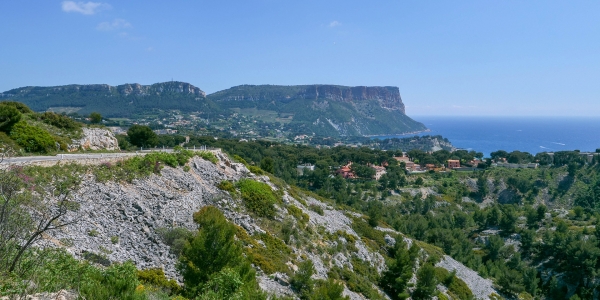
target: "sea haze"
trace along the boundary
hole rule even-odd
[[[418,116],[412,118],[425,124],[431,131],[419,135],[440,135],[449,139],[455,147],[482,152],[487,158],[490,153],[499,149],[509,151],[518,150],[532,153],[569,150],[594,151],[600,147],[600,117],[464,117],[432,116]],[[387,136],[378,138],[403,137],[407,136]]]

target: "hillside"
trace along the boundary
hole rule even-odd
[[[44,111],[48,110],[86,115],[92,112],[100,112],[104,117],[117,118],[142,118],[158,111],[177,111],[188,114],[193,113],[194,119],[199,118],[199,123],[212,121],[222,127],[233,129],[242,128],[256,121],[264,122],[266,127],[277,128],[291,134],[305,134],[337,137],[346,136],[392,135],[427,130],[424,125],[408,117],[397,87],[351,87],[331,85],[310,85],[288,86],[262,85],[255,86],[249,85],[238,86],[208,95],[198,88],[184,82],[166,82],[150,85],[128,84],[116,86],[102,84],[88,85],[73,85],[50,87],[27,87],[10,90],[0,94],[0,100],[12,100],[24,103],[36,111]]]
[[[0,151],[10,151],[10,155],[25,155],[29,153],[40,153],[71,152],[81,150],[119,150],[118,142],[113,133],[107,129],[96,126],[91,126],[75,121],[67,116],[51,112],[37,113],[21,103],[17,102],[6,101],[0,103]]]
[[[397,134],[425,130],[426,126],[413,120],[405,114],[405,109],[397,87],[354,87],[327,85],[278,86],[271,85],[242,85],[208,95],[207,98],[217,103],[223,108],[234,109],[241,109],[240,114],[246,109],[253,109],[276,112],[280,118],[291,118],[291,122],[285,125],[293,131],[300,133],[312,132],[324,136],[358,136],[388,134]]]
[[[22,102],[35,111],[42,111],[51,110],[61,112],[75,112],[84,115],[94,112],[98,112],[105,116],[116,117],[130,117],[135,114],[144,113],[152,109],[196,111],[206,108],[205,93],[198,88],[190,84],[182,82],[165,82],[151,85],[129,84],[114,86],[103,84],[52,86],[54,87],[39,87],[35,86],[13,89],[0,94],[0,100],[12,100]]]
[[[600,278],[597,265],[600,260],[600,154],[571,151],[537,154],[499,151],[475,170],[458,171],[436,168],[420,173],[406,172],[407,159],[394,160],[401,152],[348,147],[322,149],[265,142],[237,142],[229,140],[222,143],[223,150],[196,152],[180,149],[173,153],[151,153],[130,158],[101,156],[80,165],[46,161],[41,166],[0,164],[0,186],[6,206],[21,205],[28,210],[10,209],[10,218],[0,219],[0,227],[24,241],[36,230],[28,221],[59,215],[48,223],[58,228],[38,236],[35,245],[49,247],[40,252],[27,250],[23,266],[34,273],[7,272],[16,247],[0,238],[0,296],[23,288],[17,283],[32,280],[37,284],[27,293],[69,290],[91,299],[103,290],[123,293],[112,297],[133,299],[232,298],[212,294],[216,282],[227,282],[239,299],[265,299],[267,294],[310,300],[323,299],[399,299],[473,299],[596,299]],[[426,152],[414,149],[407,153],[412,163],[439,165],[451,158],[470,165],[481,153],[465,150]],[[26,261],[43,261],[31,270]],[[313,168],[298,172],[298,162]],[[537,160],[541,165],[526,163]]]
[[[138,299],[146,299],[142,292],[152,299],[173,299],[159,291],[177,293],[174,283],[146,277],[155,268],[161,268],[167,276],[189,285],[186,275],[182,276],[177,265],[188,244],[181,244],[198,231],[196,212],[215,206],[235,227],[235,235],[246,257],[255,269],[257,287],[268,294],[295,299],[324,299],[320,293],[334,295],[336,290],[345,296],[349,299],[386,299],[380,278],[395,274],[387,271],[394,263],[393,257],[410,251],[414,267],[405,268],[411,282],[418,282],[409,290],[417,295],[424,281],[421,269],[435,270],[437,296],[458,299],[473,295],[484,300],[497,293],[489,280],[484,279],[460,263],[443,254],[441,249],[409,238],[384,224],[374,227],[369,224],[369,217],[304,190],[289,185],[274,177],[262,175],[263,171],[255,167],[236,162],[217,150],[213,156],[204,154],[172,167],[166,165],[157,171],[153,163],[144,163],[155,159],[168,161],[169,154],[159,154],[128,162],[105,159],[96,166],[84,166],[72,164],[41,167],[32,166],[17,170],[18,176],[32,178],[27,184],[37,191],[43,189],[50,174],[56,179],[68,178],[70,192],[69,209],[61,221],[74,223],[49,233],[35,245],[62,248],[79,259],[92,262],[106,271],[107,281],[99,282],[99,287],[126,293],[127,288],[113,289],[110,277],[115,272],[133,282],[141,282],[144,286],[126,285],[136,289]],[[37,272],[46,275],[35,277],[39,287],[28,292],[57,292],[57,287],[79,291],[88,297],[97,293],[85,288],[86,283],[95,279],[69,273],[71,269],[62,269],[60,278],[48,286],[47,279],[66,257],[57,262],[51,260]],[[131,261],[138,270],[146,270],[133,279],[121,267],[131,266],[125,261]],[[252,203],[273,197],[273,210]],[[310,286],[298,287],[304,271],[308,271]],[[0,293],[4,293],[11,283],[0,279]],[[452,281],[443,282],[455,270]],[[314,295],[308,297],[305,288],[313,291]],[[78,280],[70,283],[71,275]],[[122,172],[136,169],[135,173]],[[150,166],[149,172],[141,171]]]

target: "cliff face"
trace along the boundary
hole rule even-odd
[[[143,85],[135,83],[112,86],[105,84],[71,85],[48,87],[25,87],[11,90],[0,94],[0,100],[10,100],[22,102],[35,111],[45,111],[50,108],[63,107],[75,108],[79,114],[87,114],[94,111],[108,117],[129,117],[134,114],[143,113],[149,110],[154,109],[189,111],[199,111],[203,106],[202,101],[205,100],[205,92],[189,83],[172,81],[147,85]]]
[[[175,93],[195,95],[195,96],[204,97],[206,96],[205,92],[198,88],[188,83],[182,82],[166,82],[162,83],[158,83],[151,85],[141,85],[136,83],[132,84],[126,84],[117,86],[116,88],[120,94],[124,96],[135,95],[140,95],[142,96],[152,94],[160,95],[160,94],[169,92],[170,93]]]
[[[266,85],[242,85],[208,95],[208,99],[227,109],[248,108],[276,112],[284,116],[293,116],[292,120],[286,126],[295,132],[312,133],[323,136],[354,136],[377,135],[392,135],[427,130],[424,125],[408,117],[397,87],[385,86],[357,86],[353,87],[334,85],[306,85],[288,86]]]
[[[113,96],[117,94],[124,96],[134,95],[138,96],[153,95],[159,95],[165,93],[177,93],[194,95],[200,97],[205,97],[206,95],[204,91],[188,83],[182,82],[166,82],[149,85],[142,85],[137,83],[112,86],[105,84],[71,85],[48,87],[26,87],[14,89],[0,94],[0,98],[25,97],[30,97],[53,94],[83,94],[87,96],[93,95],[102,96]]]
[[[302,98],[307,99],[322,99],[322,98],[334,101],[348,102],[350,103],[365,100],[375,100],[379,102],[382,107],[393,110],[398,110],[405,114],[405,108],[400,95],[398,87],[368,87],[364,86],[348,87],[343,87],[331,85],[312,85],[307,87],[298,95]]]

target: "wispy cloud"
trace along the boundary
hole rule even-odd
[[[332,27],[330,28],[341,26],[342,24],[341,22],[337,21],[333,20],[335,21],[333,21],[329,23],[329,27]]]
[[[73,12],[80,13],[86,15],[92,15],[102,10],[110,9],[111,7],[108,3],[92,2],[84,2],[66,1],[62,1],[62,10],[65,12]]]
[[[113,21],[109,22],[103,22],[97,25],[96,29],[102,31],[109,31],[123,29],[131,28],[132,26],[129,22],[123,19],[114,19]]]

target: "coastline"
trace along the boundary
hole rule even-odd
[[[429,129],[418,131],[409,132],[397,134],[386,134],[368,135],[364,135],[364,137],[372,137],[370,138],[377,137],[382,137],[401,136],[405,136],[414,135],[427,132],[431,132],[431,129],[427,128]]]

